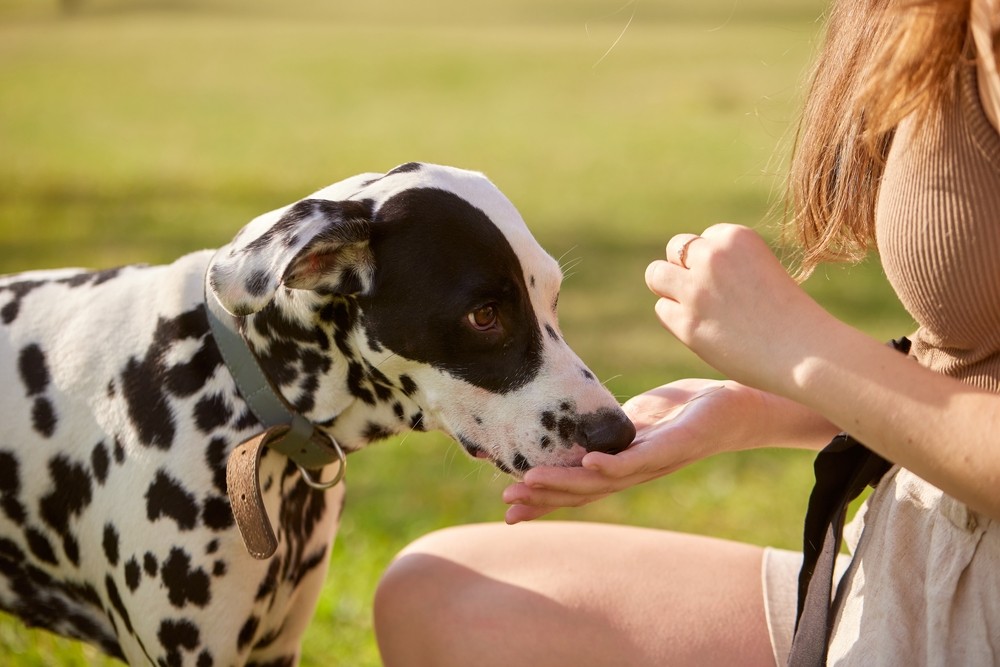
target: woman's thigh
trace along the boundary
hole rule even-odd
[[[487,524],[449,529],[423,537],[405,549],[386,572],[375,600],[376,631],[386,667],[430,665],[519,665],[579,667],[603,665],[774,665],[765,617],[761,579],[762,548],[705,537],[623,526],[545,521],[512,526]]]

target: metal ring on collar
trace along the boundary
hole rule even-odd
[[[318,490],[326,490],[333,487],[339,483],[344,477],[346,469],[346,457],[343,450],[337,441],[333,438],[329,437],[330,442],[335,450],[338,463],[338,469],[336,474],[330,481],[319,481],[313,478],[311,474],[300,464],[296,463],[304,482],[313,489]]]

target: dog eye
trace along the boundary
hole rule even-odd
[[[476,309],[467,314],[467,319],[470,325],[475,329],[479,331],[486,331],[494,327],[497,322],[498,312],[495,304],[487,304]]]

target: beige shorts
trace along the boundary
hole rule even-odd
[[[776,665],[783,666],[787,664],[794,629],[797,606],[797,595],[798,579],[802,561],[802,553],[767,547],[764,552],[762,564],[762,576],[765,611],[769,635]],[[834,581],[838,581],[846,570],[850,561],[849,556],[840,556],[837,561],[834,577]]]
[[[896,467],[885,477],[845,531],[845,540],[857,562],[847,571],[848,557],[839,558],[835,582],[846,572],[845,591],[835,623],[828,658],[829,665],[991,665],[1000,663],[1000,523],[972,510],[906,470]],[[802,554],[766,548],[762,565],[765,611],[776,664],[786,665],[795,617],[798,573]]]

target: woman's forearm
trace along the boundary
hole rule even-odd
[[[828,331],[815,346],[815,351],[794,363],[788,376],[789,384],[780,392],[821,414],[887,459],[901,465],[966,504],[994,518],[1000,518],[1000,397],[928,370],[849,326],[838,323],[835,331]]]

